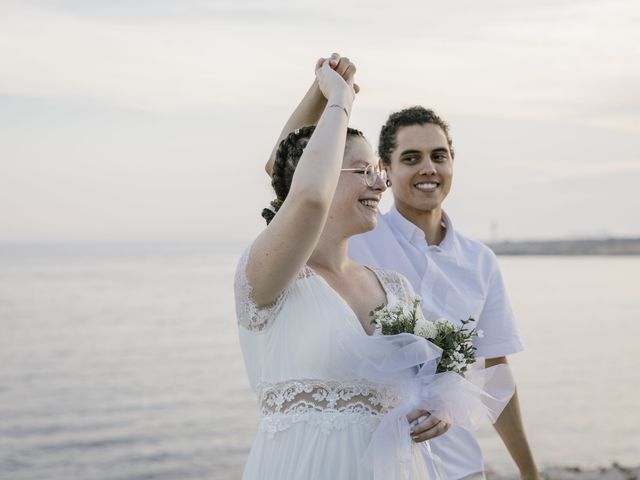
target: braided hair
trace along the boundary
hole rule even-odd
[[[454,155],[453,143],[449,131],[449,126],[445,121],[432,110],[419,106],[414,106],[391,114],[381,129],[378,146],[378,154],[385,165],[390,165],[392,152],[397,148],[396,140],[398,130],[402,127],[406,126],[432,124],[440,126],[444,133],[448,143],[452,159]]]
[[[277,198],[270,202],[270,208],[263,208],[262,215],[268,225],[283,204],[289,192],[297,165],[307,144],[315,130],[315,126],[312,125],[299,128],[289,134],[281,141],[276,152],[272,172],[272,185]],[[347,128],[347,138],[352,137],[364,137],[362,132],[352,128]]]

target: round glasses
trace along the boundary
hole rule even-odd
[[[365,168],[344,168],[340,171],[349,171],[355,173],[364,175],[365,182],[368,187],[374,187],[378,178],[380,178],[383,184],[386,184],[387,176],[386,170],[381,170],[377,167],[369,163]]]

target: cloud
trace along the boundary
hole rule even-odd
[[[372,109],[410,103],[437,103],[449,112],[487,114],[505,117],[536,118],[560,117],[577,122],[585,110],[596,108],[607,98],[618,104],[639,102],[640,66],[635,62],[640,36],[634,22],[639,10],[635,2],[525,2],[516,7],[504,2],[486,2],[482,9],[410,2],[399,12],[380,2],[342,6],[339,15],[325,13],[343,2],[332,2],[326,8],[302,6],[295,2],[227,2],[205,1],[175,2],[33,2],[12,7],[0,19],[4,39],[0,45],[3,60],[0,91],[8,95],[88,97],[119,105],[162,111],[216,108],[216,104],[271,105],[296,101],[295,88],[311,80],[315,56],[342,49],[358,61],[363,88],[361,104]],[[635,128],[637,117],[609,112],[607,124],[615,128]]]
[[[636,195],[629,179],[637,179],[640,118],[640,66],[637,62],[640,9],[636,2],[486,1],[480,10],[472,0],[452,4],[409,1],[400,10],[384,2],[337,2],[309,5],[292,2],[151,1],[25,0],[0,6],[0,130],[4,134],[0,171],[0,212],[4,238],[87,238],[212,237],[222,232],[249,238],[263,226],[258,211],[272,196],[262,166],[284,121],[313,78],[312,67],[317,55],[338,50],[356,59],[361,90],[351,119],[375,144],[379,129],[389,112],[417,103],[436,108],[450,122],[458,152],[455,187],[447,207],[468,233],[482,236],[493,219],[499,220],[503,234],[524,237],[541,233],[531,217],[545,222],[545,237],[591,224],[579,202],[587,202],[599,178],[607,178],[594,211],[602,227],[614,232],[640,231],[639,223],[606,212],[640,206],[623,200]],[[562,186],[570,186],[575,195],[568,200]],[[537,204],[541,188],[546,192],[544,206]],[[569,226],[554,211],[572,218]]]

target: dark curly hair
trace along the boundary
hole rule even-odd
[[[276,194],[276,199],[270,202],[271,208],[266,208],[262,210],[262,215],[265,219],[268,225],[285,200],[289,192],[295,170],[305,148],[316,127],[312,125],[299,128],[289,134],[281,142],[276,152],[272,172],[272,186]],[[362,132],[352,128],[347,128],[347,139],[350,137],[364,137]]]
[[[434,124],[441,127],[446,137],[448,143],[452,159],[454,155],[453,143],[449,131],[449,127],[447,123],[432,110],[419,106],[414,106],[391,114],[381,129],[378,147],[378,154],[385,165],[391,165],[391,156],[393,152],[397,147],[396,141],[398,130],[402,127],[416,125]]]

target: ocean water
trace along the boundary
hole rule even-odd
[[[248,387],[236,334],[232,288],[234,265],[243,245],[198,244],[180,245],[0,245],[0,480],[46,479],[50,480],[239,479],[257,424],[256,401]],[[640,289],[640,257],[500,257],[500,262],[527,350],[511,358],[529,438],[539,465],[609,465],[613,460],[626,464],[640,464]],[[496,433],[489,428],[478,433],[489,467],[507,473],[515,469]]]

